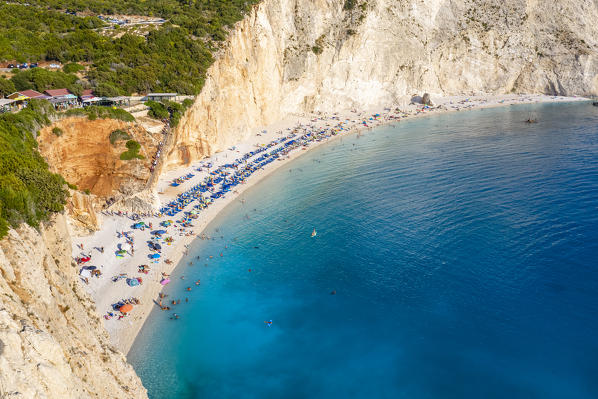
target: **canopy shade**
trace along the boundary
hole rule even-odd
[[[133,308],[134,307],[130,304],[126,304],[122,306],[121,306],[119,310],[123,313],[127,313],[130,312]]]

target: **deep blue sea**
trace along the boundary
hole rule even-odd
[[[165,289],[170,299],[183,299],[175,309],[181,319],[169,320],[171,313],[154,310],[128,356],[152,398],[194,398],[326,398],[598,398],[598,108],[579,104],[514,106],[449,114],[407,121],[333,141],[278,169],[243,195],[247,202],[230,205],[206,230],[215,240],[197,242],[174,274],[174,282]],[[540,123],[523,123],[533,111]],[[315,226],[317,237],[309,237]]]

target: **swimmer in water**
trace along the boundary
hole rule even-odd
[[[187,287],[186,289],[187,291],[191,291],[191,287]]]

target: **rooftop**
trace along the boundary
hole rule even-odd
[[[69,90],[64,88],[65,89],[50,89],[45,91],[46,94],[53,97],[66,96],[70,94],[71,94]]]

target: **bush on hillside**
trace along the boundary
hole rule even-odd
[[[109,139],[111,144],[114,145],[117,141],[128,140],[131,138],[129,134],[125,131],[121,129],[116,129],[110,133]]]
[[[37,227],[41,221],[47,220],[52,213],[62,211],[66,202],[67,192],[63,187],[66,183],[61,176],[50,172],[46,163],[37,150],[37,145],[34,136],[38,129],[49,122],[47,115],[38,112],[29,107],[17,113],[0,114],[0,238],[6,234],[9,227],[17,228],[20,223],[26,222],[32,226]]]
[[[77,63],[71,63],[64,65],[62,69],[64,73],[71,74],[73,74],[85,69],[86,68],[82,65]]]
[[[141,146],[138,142],[133,140],[129,140],[128,142],[127,140],[126,146],[128,150],[120,155],[120,159],[123,160],[142,159],[146,158],[144,156],[138,153],[141,147]]]
[[[16,90],[14,83],[10,80],[0,77],[0,95],[1,97],[5,97],[15,92]]]
[[[87,116],[89,120],[102,119],[116,119],[121,120],[127,122],[134,122],[135,118],[128,112],[122,109],[114,107],[92,106],[87,106],[89,107],[71,109],[66,111],[64,115],[71,116]]]

